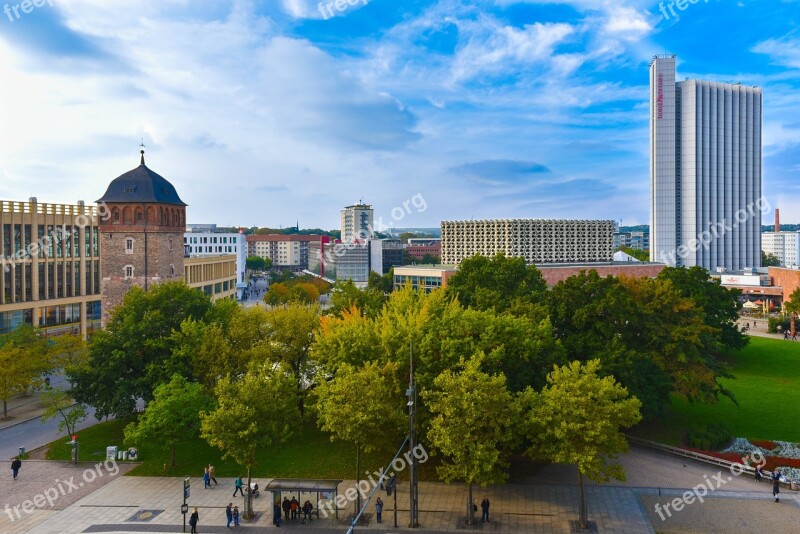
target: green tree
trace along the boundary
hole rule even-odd
[[[613,377],[599,378],[600,362],[596,359],[583,363],[576,361],[562,367],[556,366],[547,379],[549,384],[538,394],[530,388],[522,394],[520,400],[522,408],[524,433],[532,444],[525,453],[532,458],[566,464],[576,464],[579,475],[580,499],[580,526],[585,529],[587,521],[583,477],[594,481],[605,482],[612,478],[625,481],[625,474],[621,465],[613,462],[619,454],[628,450],[628,444],[620,429],[630,427],[641,420],[640,408],[641,404],[635,397],[629,397],[627,390],[616,382]]]
[[[762,250],[761,253],[761,267],[776,266],[780,266],[781,262],[780,258],[775,255],[771,253],[767,253]]]
[[[174,373],[189,377],[191,371],[184,358],[171,358],[179,340],[174,334],[179,331],[184,320],[191,319],[202,320],[212,308],[210,298],[181,282],[168,282],[155,285],[147,291],[138,287],[131,288],[125,296],[121,305],[115,308],[105,330],[96,333],[90,340],[87,363],[67,371],[74,385],[72,393],[76,400],[94,407],[98,418],[108,415],[124,416],[131,415],[139,398],[147,402],[152,401],[154,388],[170,380]]]
[[[400,384],[396,380],[397,368],[393,363],[379,364],[375,362],[368,362],[362,367],[358,368],[345,364],[340,367],[335,376],[319,380],[316,388],[318,417],[321,430],[332,433],[331,440],[337,439],[353,443],[356,449],[356,484],[360,483],[362,471],[360,465],[361,452],[388,451],[399,444],[398,440],[403,434],[404,423],[406,419],[404,411],[405,403]],[[356,510],[361,509],[361,495],[359,491],[357,499]]]
[[[337,317],[341,317],[344,312],[349,310],[354,307],[361,313],[374,318],[379,312],[386,300],[384,292],[373,288],[360,289],[350,280],[338,282],[333,286],[328,313]]]
[[[224,459],[231,458],[247,470],[247,489],[251,483],[251,471],[259,451],[267,447],[284,443],[292,434],[298,419],[295,385],[291,376],[282,366],[253,364],[243,376],[237,380],[225,376],[218,381],[214,391],[218,406],[211,412],[201,412],[201,436],[211,445],[220,449]],[[243,517],[252,518],[252,494],[248,492]]]
[[[370,271],[368,279],[368,289],[379,291],[385,294],[392,292],[393,288],[393,268],[391,268],[387,274],[382,275],[374,271]]]
[[[14,395],[28,392],[43,385],[43,376],[59,366],[60,361],[57,341],[51,341],[30,325],[22,324],[10,332],[0,335],[0,398],[3,402],[3,419],[8,419],[7,401]]]
[[[264,258],[260,256],[250,256],[246,258],[246,269],[253,271],[263,271],[267,270],[271,267],[272,263],[269,258]]]
[[[214,400],[206,395],[201,384],[191,382],[176,373],[168,383],[161,384],[154,390],[154,397],[138,420],[127,425],[124,430],[125,442],[134,445],[152,444],[156,447],[168,448],[170,452],[170,467],[176,467],[176,446],[188,438],[194,438],[199,434],[200,412],[211,409]]]
[[[800,286],[791,293],[789,299],[783,305],[783,310],[788,313],[800,313]]]
[[[286,284],[279,282],[274,282],[270,284],[268,291],[264,295],[263,301],[269,305],[275,306],[289,301],[289,288]]]
[[[506,386],[506,380],[503,374],[492,376],[481,371],[482,354],[478,354],[469,360],[460,362],[461,371],[455,372],[447,369],[434,380],[434,388],[422,392],[433,416],[428,434],[431,444],[446,458],[437,468],[438,475],[446,482],[463,481],[468,485],[468,524],[474,523],[473,484],[484,486],[506,482],[508,475],[508,456],[515,440],[519,415],[513,398]]]
[[[547,287],[540,271],[534,266],[528,266],[522,257],[508,257],[501,253],[492,258],[476,255],[461,262],[457,273],[449,279],[446,291],[449,296],[457,298],[464,306],[482,310],[493,309],[497,311],[504,311],[521,306],[526,308],[537,303],[542,299]]]
[[[42,394],[41,402],[44,407],[44,411],[40,421],[45,422],[57,417],[61,417],[58,427],[59,432],[66,432],[66,435],[70,437],[75,434],[76,426],[87,418],[88,414],[83,404],[76,404],[70,395],[65,391],[55,388],[46,388]]]

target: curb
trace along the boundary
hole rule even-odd
[[[9,428],[11,428],[21,424],[29,422],[36,419],[40,419],[44,412],[42,409],[42,413],[36,416],[21,420],[10,424],[1,428],[0,427],[0,432],[1,432]],[[71,408],[77,405],[79,403],[73,403],[65,408]]]

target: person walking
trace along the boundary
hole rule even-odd
[[[18,476],[19,471],[21,467],[22,463],[19,457],[15,457],[12,461],[11,464],[11,468],[12,472],[13,480],[16,480]]]
[[[215,477],[215,469],[213,465],[209,463],[208,469],[209,475],[209,479],[214,482],[215,485],[219,484],[218,483]]]
[[[276,501],[273,506],[273,524],[277,527],[279,527],[281,523],[281,506],[277,500]]]
[[[755,470],[755,480],[756,482],[760,482],[763,477],[763,473],[762,466],[758,465]]]
[[[284,497],[284,499],[282,503],[282,507],[284,512],[285,519],[289,520],[291,507],[291,503],[288,499],[288,497]]]
[[[193,507],[193,512],[190,517],[189,522],[190,527],[191,525],[191,534],[197,534],[197,526],[199,519],[198,509],[195,507],[194,509]]]
[[[234,527],[238,527],[239,525],[239,511],[238,506],[234,506],[233,511],[233,515]]]
[[[481,519],[482,522],[489,522],[489,513],[490,503],[489,498],[485,496],[481,503],[482,514]]]
[[[779,502],[780,486],[780,471],[776,468],[773,472],[773,495],[775,498],[775,503]]]
[[[235,489],[233,495],[235,498],[237,491],[241,493],[241,497],[242,495],[244,498],[243,487],[243,481],[241,476],[236,479],[235,484]]]
[[[226,525],[227,529],[231,529],[230,525],[233,519],[232,503],[228,503],[230,504],[226,507],[226,513],[227,523]]]
[[[383,502],[380,497],[378,497],[375,504],[375,507],[377,519],[377,523],[379,524],[382,522],[382,518]]]
[[[204,482],[204,489],[206,489],[210,487],[210,476],[207,466],[204,470],[203,480]]]

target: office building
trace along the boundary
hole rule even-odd
[[[399,239],[369,239],[370,270],[382,275],[388,273],[392,268],[403,264],[403,252],[405,247]]]
[[[674,55],[655,56],[650,65],[650,180],[651,190],[650,223],[651,261],[663,262],[670,266],[700,266],[710,270],[739,270],[749,267],[759,267],[761,258],[761,141],[762,93],[760,88],[738,84],[696,80],[676,81],[676,59]]]
[[[273,269],[298,271],[309,268],[310,244],[314,243],[327,242],[328,237],[319,235],[249,235],[245,238],[247,242],[247,256],[257,256],[272,260]]]
[[[229,255],[236,256],[236,271],[237,283],[243,284],[246,268],[247,245],[244,234],[240,231],[236,233],[216,230],[216,225],[189,225],[188,230],[184,235],[184,241],[185,253],[190,257]]]
[[[514,219],[510,220],[447,221],[441,222],[442,240],[441,263],[456,265],[465,259],[477,255],[491,257],[502,252],[507,256],[524,258],[528,264],[602,262],[612,262],[614,222],[609,220],[547,220]]]
[[[341,241],[345,243],[360,240],[367,240],[373,237],[373,227],[374,214],[372,206],[360,203],[354,205],[348,206],[341,210]]]

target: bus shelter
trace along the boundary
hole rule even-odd
[[[342,480],[314,479],[272,479],[263,490],[272,492],[274,504],[281,505],[284,496],[290,499],[294,496],[301,505],[307,500],[312,502],[317,519],[319,519],[319,508],[323,507],[334,510],[336,519],[338,519],[338,509],[335,504],[338,493],[338,487]]]

